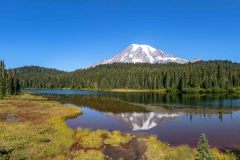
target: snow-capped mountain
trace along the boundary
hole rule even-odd
[[[162,63],[167,63],[171,62],[178,63],[184,64],[182,63],[187,63],[190,61],[181,58],[175,57],[169,54],[164,53],[162,50],[154,48],[148,45],[131,44],[131,45],[124,49],[122,52],[111,58],[107,59],[100,63],[98,64],[109,64],[118,62],[119,63]]]
[[[157,112],[159,113],[151,112],[149,113],[125,113],[114,115],[108,113],[108,115],[112,116],[126,123],[129,127],[130,128],[134,131],[145,130],[149,130],[155,127],[162,122],[167,119],[172,119],[181,116],[181,114],[179,113],[173,114],[163,113]]]
[[[191,63],[195,63],[201,61],[201,59],[197,58],[192,58],[194,59],[190,60]]]

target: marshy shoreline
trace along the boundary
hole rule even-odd
[[[191,148],[186,145],[176,146],[170,146],[161,142],[154,136],[145,136],[123,133],[116,131],[99,130],[81,129],[73,130],[66,125],[65,120],[71,118],[78,116],[82,113],[79,108],[67,106],[55,101],[50,101],[46,98],[28,93],[24,93],[20,95],[5,97],[0,100],[0,126],[1,130],[0,137],[0,157],[5,160],[6,159],[68,159],[78,160],[76,159],[87,160],[118,159],[121,158],[128,160],[133,159],[164,159],[162,160],[179,159],[192,160],[197,152],[195,148]],[[233,157],[229,150],[225,153],[222,153],[217,149],[210,149],[215,159],[227,160]]]

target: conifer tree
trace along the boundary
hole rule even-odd
[[[2,71],[1,63],[2,63],[0,60],[0,96],[2,96],[2,85],[3,87],[2,80],[2,73],[1,75]]]
[[[5,65],[4,61],[0,61],[0,66],[1,70],[0,71],[1,71],[0,76],[0,86],[1,86],[0,90],[0,94],[4,96],[5,94],[6,96],[6,74]]]
[[[19,94],[20,92],[21,87],[20,86],[20,81],[15,71],[14,74],[12,71],[8,71],[6,70],[4,61],[0,61],[0,96],[10,95]]]
[[[15,77],[16,81],[15,79],[15,85],[14,83],[15,89],[14,95],[15,94],[19,94],[21,89],[20,81],[19,78]]]
[[[111,89],[112,88],[142,89],[165,89],[170,91],[187,92],[223,92],[240,90],[240,63],[234,63],[227,61],[201,61],[201,62],[182,64],[169,63],[167,64],[125,64],[119,63],[100,65],[86,69],[78,70],[71,72],[67,72],[35,66],[23,67],[15,69],[21,80],[20,83],[23,88],[70,88],[74,89],[91,88]]]
[[[201,135],[198,142],[197,151],[198,152],[195,158],[195,160],[213,160],[213,157],[209,150],[209,147],[207,138],[205,134],[201,134]]]
[[[7,73],[6,80],[6,94],[8,94],[8,95],[12,94],[11,89],[11,74],[9,73]]]

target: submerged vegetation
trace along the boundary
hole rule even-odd
[[[186,146],[171,147],[159,141],[155,137],[141,136],[135,136],[131,134],[121,133],[118,131],[114,131],[98,130],[94,131],[87,129],[78,129],[75,131],[67,127],[64,121],[66,118],[75,117],[81,113],[80,109],[75,107],[65,106],[57,102],[47,100],[46,98],[29,94],[24,94],[16,96],[7,96],[0,101],[0,160],[6,160],[10,159],[16,160],[29,159],[33,160],[44,159],[54,159],[61,160],[65,159],[80,160],[93,160],[116,159],[130,159],[135,158],[139,159],[160,160],[193,160],[197,154],[197,150]],[[215,149],[210,149],[214,159],[219,160],[234,160],[235,157],[231,155],[221,153]]]
[[[176,92],[214,92],[235,92],[240,91],[240,64],[227,61],[201,61],[196,63],[178,64],[173,63],[163,64],[126,64],[118,63],[98,66],[86,69],[78,70],[71,72],[66,72],[45,68],[33,66],[14,69],[21,75],[21,83],[24,88],[53,88],[86,89],[90,89],[107,90],[119,92],[127,92],[131,91],[138,92],[145,92],[150,91],[161,92],[165,91]]]

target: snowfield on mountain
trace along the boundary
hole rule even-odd
[[[154,48],[148,45],[132,44],[126,48],[120,53],[111,58],[105,60],[98,64],[102,64],[121,63],[149,63],[153,64],[158,63],[170,63],[168,62],[184,64],[189,62],[188,60],[181,58],[172,56],[172,55],[164,53],[162,50]]]

